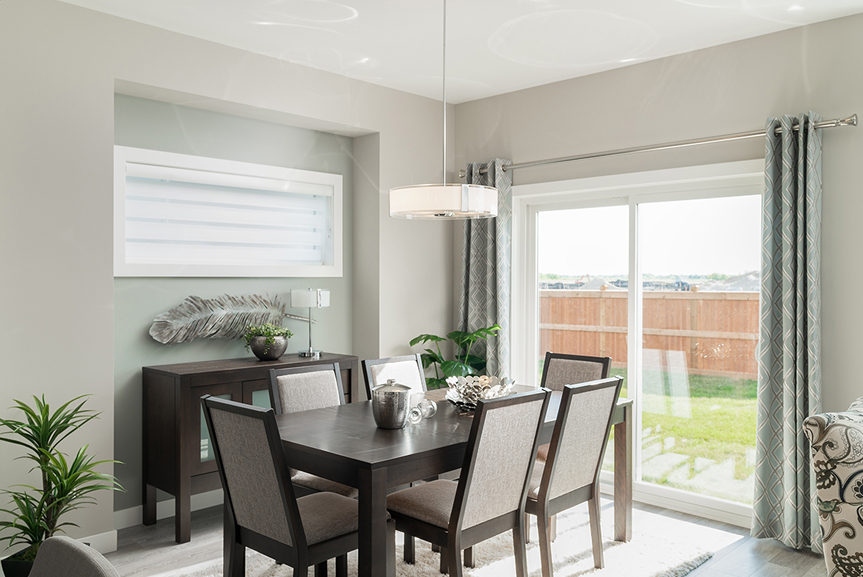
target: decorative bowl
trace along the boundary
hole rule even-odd
[[[278,360],[285,352],[288,345],[288,338],[281,336],[272,337],[275,342],[268,344],[266,341],[267,337],[261,336],[254,336],[249,343],[249,347],[253,354],[261,360]]]
[[[475,410],[479,400],[496,398],[510,395],[514,380],[506,378],[484,376],[449,377],[445,380],[449,386],[445,398],[462,409]]]

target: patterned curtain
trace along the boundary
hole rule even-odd
[[[511,234],[512,224],[511,179],[503,168],[512,162],[508,160],[496,159],[484,164],[472,163],[467,166],[466,183],[490,186],[498,188],[498,218],[469,220],[464,222],[460,299],[456,322],[457,330],[470,332],[498,323],[502,328],[497,337],[485,341],[481,340],[474,346],[473,353],[484,356],[487,360],[486,372],[490,375],[510,377],[510,312],[511,280]],[[482,169],[487,169],[485,174],[480,173]]]
[[[820,117],[810,112],[797,117],[768,118],[762,239],[762,269],[755,486],[752,537],[773,537],[790,547],[820,549],[820,531],[814,497],[815,491],[803,421],[810,415],[821,411],[821,289],[820,285],[822,184],[821,179],[821,133],[813,125]],[[799,124],[799,131],[793,132],[794,124]]]

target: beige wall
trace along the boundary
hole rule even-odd
[[[376,134],[357,160],[378,165],[354,167],[354,175],[373,175],[370,181],[356,188],[354,208],[364,222],[354,220],[355,246],[363,247],[365,279],[352,296],[354,310],[379,310],[361,317],[363,327],[344,327],[345,332],[363,337],[363,356],[407,352],[406,340],[421,332],[446,332],[452,316],[450,299],[452,228],[448,223],[405,223],[383,218],[387,191],[391,186],[438,180],[440,151],[438,139],[440,111],[438,102],[233,49],[49,0],[5,0],[0,3],[0,68],[3,72],[3,88],[0,92],[0,260],[2,267],[0,334],[0,414],[7,416],[12,399],[43,392],[53,401],[92,392],[91,406],[104,412],[101,420],[70,442],[89,443],[100,459],[114,457],[112,213],[113,98],[116,80],[137,84],[189,95],[183,103],[253,116],[293,118],[307,128],[340,130],[349,135]],[[112,495],[106,493],[76,517],[82,528],[69,531],[74,535],[89,535],[112,530]],[[24,462],[11,463],[16,451],[0,445],[0,488],[29,480]],[[137,96],[155,97],[143,88]]]
[[[519,162],[753,130],[763,126],[767,116],[813,111],[829,118],[863,112],[863,16],[854,16],[576,79],[458,105],[456,109],[456,166],[501,156]],[[823,134],[823,349],[824,409],[840,411],[863,392],[857,382],[860,326],[863,321],[863,301],[858,293],[863,281],[860,248],[863,234],[859,219],[863,211],[861,160],[863,155],[863,128],[826,129]],[[764,157],[762,141],[743,142],[645,154],[515,171],[515,184],[523,184]],[[453,253],[460,251],[457,233]]]

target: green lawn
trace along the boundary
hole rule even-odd
[[[756,403],[757,384],[755,380],[713,376],[688,375],[689,394],[688,401],[659,395],[645,395],[643,401],[642,423],[645,455],[649,456],[668,452],[689,457],[680,467],[689,467],[691,476],[697,474],[696,459],[707,459],[719,463],[730,459],[733,463],[733,479],[743,480],[752,474],[754,466],[751,457],[747,464],[746,451],[755,447]],[[656,476],[645,476],[644,480],[659,484],[688,488],[672,481],[664,474]],[[722,488],[718,487],[716,491],[705,489],[704,493],[723,497]],[[613,369],[610,374],[626,376],[626,369]],[[622,397],[627,396],[625,381]]]

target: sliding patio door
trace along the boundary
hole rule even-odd
[[[716,517],[741,523],[751,510],[755,446],[756,390],[760,270],[760,239],[761,189],[760,172],[742,177],[627,188],[625,195],[618,189],[588,198],[573,192],[569,201],[561,193],[548,200],[523,195],[520,201],[525,242],[524,273],[527,309],[521,318],[527,333],[526,382],[539,382],[546,351],[612,357],[612,373],[626,377],[623,395],[636,400],[636,499],[674,507],[675,502],[693,505],[676,508],[710,516],[708,510],[729,511],[737,518]]]

